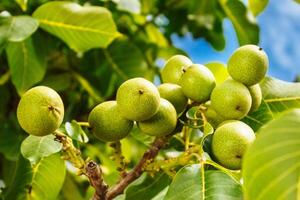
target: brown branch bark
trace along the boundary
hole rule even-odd
[[[108,187],[104,181],[102,175],[102,171],[100,167],[96,162],[92,161],[90,161],[86,162],[81,156],[80,150],[74,147],[72,140],[72,139],[63,133],[59,131],[57,131],[53,134],[55,135],[55,140],[63,145],[63,159],[68,160],[77,168],[79,169],[79,170],[78,174],[87,176],[90,182],[90,185],[95,188],[95,192],[93,197],[92,200],[105,200],[106,192],[107,194]]]
[[[80,154],[80,150],[74,147],[72,139],[67,136],[61,132],[57,131],[53,134],[56,136],[55,140],[63,144],[64,159],[68,160],[76,167],[80,170],[78,174],[83,174],[88,177],[90,182],[91,186],[95,188],[95,192],[92,200],[111,200],[115,197],[123,193],[126,187],[135,180],[142,175],[144,170],[158,154],[160,149],[165,145],[169,137],[165,137],[157,138],[155,140],[148,150],[144,154],[138,164],[129,173],[124,175],[117,185],[108,190],[108,185],[104,182],[101,168],[96,162],[92,161],[85,162]]]
[[[92,200],[104,200],[108,189],[108,187],[104,181],[102,175],[102,171],[100,167],[97,163],[93,161],[90,161],[86,164],[85,169],[85,174],[89,179],[91,186],[93,186],[95,188],[95,192],[93,197]]]
[[[143,172],[144,168],[146,167],[148,163],[156,157],[159,152],[160,149],[165,145],[167,141],[167,137],[163,137],[165,138],[156,138],[156,139],[148,150],[146,151],[141,159],[131,172],[130,172],[123,178],[120,181],[117,185],[112,188],[106,193],[106,197],[105,200],[112,200],[112,199],[120,194],[122,194],[127,186],[139,177],[140,177]]]

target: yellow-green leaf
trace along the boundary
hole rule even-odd
[[[64,2],[58,1],[56,2],[50,2],[42,5],[33,13],[33,17],[39,20],[41,28],[50,33],[58,37],[68,44],[70,48],[78,52],[83,52],[93,48],[106,48],[114,39],[120,35],[117,30],[114,22],[111,15],[110,11],[105,8],[97,6],[82,6],[76,3],[68,2]]]
[[[219,84],[220,84],[226,80],[229,76],[226,65],[222,63],[218,62],[209,62],[211,63],[206,63],[205,66],[211,70],[211,71],[214,75],[216,79],[216,83]]]
[[[22,15],[24,16],[0,16],[0,44],[7,41],[12,42],[19,42],[24,40],[34,33],[37,29],[39,24],[37,20],[29,16]]]
[[[164,35],[163,34],[156,26],[152,24],[148,24],[145,28],[145,30],[148,36],[150,42],[151,42],[161,47],[166,47],[168,46],[168,42]]]
[[[243,119],[246,123],[250,125],[254,130],[257,130],[263,125],[269,121],[276,118],[279,114],[286,110],[294,108],[300,108],[300,83],[294,83],[282,81],[271,77],[266,77],[260,84],[262,90],[263,98],[262,103],[258,110],[250,114]]]
[[[195,164],[186,166],[179,170],[174,178],[164,199],[165,200],[176,200],[180,199],[189,200],[207,200],[212,199],[233,200],[231,199],[237,200],[242,199],[242,190],[241,185],[234,180],[229,176],[221,171],[217,170],[207,170],[199,164]]]
[[[248,0],[249,6],[250,9],[253,14],[253,15],[257,16],[258,15],[264,10],[267,5],[269,1],[270,0]]]
[[[245,189],[245,199],[252,200],[264,200],[268,199],[277,200],[299,199],[300,162],[300,109],[295,109],[295,110],[285,113],[276,119],[272,121],[259,130],[257,138],[244,157],[243,168],[243,177]]]
[[[21,152],[23,156],[29,160],[32,164],[36,164],[38,162],[44,157],[46,157],[52,154],[56,153],[61,150],[62,146],[60,142],[55,141],[55,136],[53,135],[49,135],[41,137],[32,135],[30,135],[22,142],[21,147]]]
[[[65,177],[66,170],[64,161],[60,158],[60,154],[58,153],[50,156],[42,158],[35,166],[31,166],[29,162],[22,157],[18,160],[15,171],[12,174],[11,178],[12,182],[5,195],[5,199],[14,200],[56,200],[60,190],[62,187]]]
[[[259,29],[256,23],[252,20],[251,20],[247,14],[247,10],[244,4],[239,0],[219,0],[220,4],[227,17],[229,18],[233,25],[235,29],[238,39],[240,45],[250,44],[257,44],[259,40]]]
[[[9,43],[6,49],[7,56],[10,70],[11,76],[12,81],[16,88],[19,94],[23,93],[35,84],[42,80],[45,74],[46,70],[46,59],[38,48],[42,48],[35,44],[32,38],[29,38],[21,42],[13,42]]]
[[[19,5],[23,11],[26,11],[27,9],[28,0],[15,0]]]

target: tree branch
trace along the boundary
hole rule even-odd
[[[95,192],[93,197],[92,200],[104,200],[108,189],[108,187],[104,181],[102,175],[102,171],[100,167],[97,163],[93,161],[90,161],[86,164],[85,169],[85,173],[86,175],[89,179],[91,186],[93,186],[95,188]]]
[[[79,169],[79,175],[83,175],[87,176],[90,182],[91,186],[95,188],[95,192],[93,197],[92,200],[105,200],[105,196],[109,187],[106,184],[103,179],[102,172],[102,171],[99,165],[95,162],[90,160],[91,161],[86,161],[81,157],[81,153],[79,149],[75,148],[73,144],[72,139],[63,133],[58,130],[54,132],[56,142],[60,142],[63,146],[63,159],[68,160],[77,168]]]
[[[69,160],[73,165],[79,169],[79,174],[83,174],[88,177],[90,182],[91,186],[95,188],[95,192],[92,200],[111,200],[118,195],[123,193],[126,187],[140,176],[148,165],[151,163],[158,154],[160,149],[165,145],[169,138],[168,136],[164,137],[156,138],[152,145],[150,147],[144,154],[139,162],[130,173],[124,175],[117,185],[116,185],[108,191],[108,185],[103,181],[102,171],[100,167],[96,162],[92,161],[86,161],[81,157],[80,150],[74,147],[72,139],[60,131],[57,131],[53,134],[56,136],[55,140],[63,144],[63,149],[64,159]]]
[[[139,162],[130,173],[129,173],[122,179],[121,179],[119,183],[108,191],[106,195],[106,200],[112,200],[112,199],[120,194],[122,194],[127,186],[139,177],[140,177],[143,172],[145,168],[149,163],[149,161],[151,161],[156,157],[159,152],[160,149],[165,145],[168,140],[168,137],[162,137],[160,138],[156,138],[156,139],[151,146],[144,154],[140,161]]]

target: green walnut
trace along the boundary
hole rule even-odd
[[[22,96],[17,108],[17,116],[19,123],[23,130],[24,130],[29,134],[37,136],[44,136],[52,133],[59,128],[63,120],[64,114],[64,106],[61,98],[57,92],[52,89],[48,87],[42,86],[39,86],[32,88],[25,92]]]
[[[177,119],[176,111],[174,107],[170,102],[166,100],[161,98],[159,107],[158,111],[154,116],[149,119],[144,121],[138,122],[138,126],[140,130],[146,134],[151,136],[155,136],[159,137],[167,135],[171,133],[175,130]]]
[[[168,59],[161,72],[162,80],[165,83],[173,83],[178,84],[181,77],[184,69],[193,64],[191,60],[185,56],[181,55],[176,55],[174,56],[173,56],[169,59]]]
[[[133,121],[142,121],[151,118],[158,110],[160,102],[160,97],[159,92],[155,85],[149,81],[143,78],[134,78],[126,81],[121,85],[117,91],[116,99],[118,107],[120,113],[123,117]]]
[[[187,103],[188,103],[188,99],[184,94],[182,90],[181,86],[180,86],[176,84],[168,83],[164,83],[158,87],[159,92],[161,97],[167,100],[172,103],[176,110],[177,114],[179,114],[183,112],[186,107]]]
[[[236,170],[241,169],[242,160],[245,153],[249,147],[255,140],[255,135],[253,130],[246,124],[240,121],[232,120],[227,121],[223,123],[218,127],[213,135],[212,142],[212,151],[214,156],[219,163],[223,166],[229,169]]]
[[[133,125],[133,121],[131,121],[121,116],[117,107],[117,102],[115,101],[108,101],[102,103],[98,105],[93,109],[89,115],[88,121],[90,125],[92,131],[95,136],[96,137],[100,140],[107,142],[112,141],[117,141],[122,139],[126,137],[132,129]]]
[[[202,103],[208,100],[212,91],[216,85],[215,77],[214,76],[210,70],[206,67],[202,65],[198,64],[194,64],[185,69],[183,74],[180,80],[180,84],[182,88],[184,94],[189,98],[194,101]]]
[[[241,83],[231,79],[227,79],[223,84],[217,86],[212,92],[211,97],[211,105],[216,112],[226,119],[240,119],[246,116],[250,110],[252,102],[252,99],[249,91],[247,87]]]
[[[220,124],[226,120],[225,118],[220,115],[212,108],[211,103],[210,101],[209,101],[205,103],[205,105],[207,108],[205,112],[204,111],[205,117],[206,117],[208,122],[215,128],[217,128],[219,124]]]
[[[252,98],[252,103],[251,108],[249,112],[252,112],[256,111],[259,107],[261,103],[262,99],[262,92],[259,84],[255,84],[255,85],[248,87],[250,94]]]
[[[259,47],[255,45],[246,45],[239,48],[233,53],[229,59],[228,64],[228,72],[233,79],[242,83],[248,86],[250,86],[259,83],[265,76],[268,69],[269,64],[268,57],[264,51]]]

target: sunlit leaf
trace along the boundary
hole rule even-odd
[[[268,4],[269,0],[248,0],[249,6],[250,9],[253,14],[254,15],[256,16],[260,14],[265,8]]]
[[[39,20],[41,28],[50,33],[58,37],[68,44],[70,48],[78,52],[83,52],[88,50],[92,48],[104,48],[108,46],[114,39],[120,35],[117,31],[113,20],[110,11],[105,8],[96,6],[82,6],[76,3],[56,1],[57,2],[49,2],[41,6],[33,13],[33,17]]]
[[[117,5],[117,8],[120,10],[127,11],[135,14],[139,14],[141,10],[141,4],[139,0],[113,0],[113,3],[114,1]]]
[[[155,44],[161,47],[166,47],[168,46],[168,42],[167,40],[161,31],[156,26],[152,24],[148,24],[145,28],[145,30],[148,36],[149,40],[150,41]]]
[[[54,140],[55,136],[53,135],[49,135],[41,137],[37,136],[30,135],[23,141],[21,147],[21,151],[22,155],[30,161],[33,165],[39,162],[42,158],[58,152],[60,151],[62,147],[61,143],[58,142]]]
[[[28,0],[15,0],[19,5],[23,11],[26,11],[27,9]]]
[[[7,17],[0,16],[0,44],[6,41],[13,42],[20,42],[24,40],[34,33],[37,29],[39,24],[37,20],[29,16],[13,16],[12,17],[6,16]]]
[[[169,188],[164,200],[174,200],[181,199],[190,200],[194,200],[219,199],[226,200],[239,199],[243,199],[241,185],[239,184],[226,174],[220,171],[214,170],[206,170],[199,165],[201,164],[192,164],[184,167],[178,171],[174,179]]]
[[[226,65],[222,63],[218,62],[209,62],[211,63],[206,63],[205,66],[209,68],[214,75],[215,79],[216,79],[216,83],[217,85],[222,83],[223,82],[227,79],[228,79],[229,76]]]
[[[257,138],[244,157],[243,168],[243,176],[245,187],[245,192],[246,199],[253,200],[258,200],[271,199],[275,200],[288,199],[297,199],[299,196],[300,164],[300,110],[298,109],[279,115],[281,116],[272,121],[259,130]]]
[[[87,136],[83,130],[82,129],[80,125],[74,120],[72,120],[70,124],[70,122],[66,122],[65,127],[65,129],[68,135],[73,139],[79,141],[83,143],[87,143],[89,141]]]
[[[263,96],[263,100],[261,105],[258,110],[245,117],[243,120],[248,124],[255,130],[257,130],[263,125],[269,121],[276,118],[277,115],[286,110],[294,108],[300,108],[300,83],[294,83],[282,81],[271,77],[266,77],[260,85],[262,90]]]
[[[50,156],[42,158],[37,164],[32,167],[28,161],[22,157],[18,160],[15,173],[14,172],[12,179],[13,181],[11,185],[5,195],[5,199],[32,200],[55,200],[63,184],[65,177],[65,162],[61,159],[59,154],[54,154]]]
[[[247,10],[244,4],[239,0],[219,0],[220,4],[225,13],[232,23],[235,29],[238,39],[240,45],[243,45],[251,43],[252,44],[257,44],[259,40],[259,29],[257,25],[257,24],[252,21],[251,20],[247,14]]]

